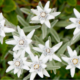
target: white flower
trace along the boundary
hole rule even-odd
[[[35,30],[33,30],[26,36],[23,30],[19,28],[19,27],[18,25],[18,30],[19,36],[15,36],[14,34],[13,38],[15,39],[6,41],[7,44],[15,45],[15,48],[14,46],[13,51],[20,50],[27,51],[28,52],[29,47],[30,49],[29,44],[33,41],[31,39],[33,35]]]
[[[53,13],[49,7],[49,5],[50,1],[48,1],[45,6],[43,10],[40,6],[37,6],[37,10],[31,9],[31,11],[37,16],[34,16],[31,20],[35,21],[33,20],[38,21],[42,24],[44,23],[49,29],[51,26],[49,21],[50,19],[54,19],[55,17],[56,16],[60,14],[60,12],[56,12],[53,10],[54,11]]]
[[[45,68],[48,66],[45,64],[46,62],[43,57],[40,57],[38,60],[38,56],[34,56],[36,57],[32,56],[31,59],[32,59],[32,63],[30,67],[31,77],[30,75],[30,80],[33,80],[35,77],[37,73],[41,78],[43,78],[43,74],[44,75],[48,77],[49,77],[49,75]]]
[[[74,33],[74,35],[78,33],[79,31],[80,33],[80,13],[75,9],[74,8],[74,13],[76,17],[77,18],[72,18],[68,19],[73,23],[69,25],[65,28],[67,29],[70,29],[75,28],[73,35]]]
[[[0,14],[0,21],[4,20],[4,18],[1,12]]]
[[[72,51],[72,50],[69,46],[67,47],[68,51],[70,57],[62,57],[63,60],[69,64],[67,65],[66,69],[70,69],[71,77],[74,77],[75,71],[75,69],[76,67],[80,69],[80,56],[77,56],[77,54],[76,50]]]
[[[50,48],[49,44],[49,40],[47,40],[45,44],[46,45],[39,44],[38,46],[40,47],[33,47],[33,49],[37,51],[42,53],[41,57],[42,56],[45,56],[46,60],[50,60],[51,61],[53,59],[61,62],[61,60],[55,53],[60,47],[62,44],[62,42],[59,43],[51,48]]]
[[[6,72],[8,72],[12,70],[14,71],[14,74],[18,73],[17,74],[19,78],[22,73],[23,73],[23,69],[28,70],[29,70],[29,66],[32,64],[29,62],[27,62],[27,57],[19,56],[17,52],[16,54],[15,51],[13,55],[14,57],[13,61],[9,61],[8,64],[11,65],[7,68]],[[20,52],[19,51],[19,53],[20,53]]]

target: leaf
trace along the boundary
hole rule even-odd
[[[55,76],[53,80],[59,80],[59,76]]]
[[[29,15],[32,14],[30,9],[24,8],[19,9],[24,13]]]
[[[28,80],[29,79],[31,74],[29,74],[24,78],[22,79],[24,80]]]
[[[65,27],[71,24],[71,22],[67,21],[59,21],[55,26],[61,27]]]
[[[37,29],[41,27],[42,26],[37,25],[35,26],[28,26],[23,28],[24,32],[29,32],[33,30],[33,29]]]
[[[41,1],[39,1],[38,6],[40,6],[43,10],[43,7]]]
[[[0,79],[2,80],[11,80],[11,77],[5,76]]]
[[[51,27],[54,27],[55,25],[58,21],[59,20],[56,20],[51,23]]]
[[[0,6],[3,4],[4,0],[0,0]]]
[[[77,0],[67,0],[67,3],[71,6],[76,6],[77,2]]]
[[[44,39],[46,37],[47,33],[47,27],[44,23],[41,28],[42,32],[42,39]]]
[[[36,35],[34,36],[35,40],[37,40],[39,43],[44,44],[44,43],[40,37],[39,39]]]
[[[65,51],[68,45],[70,45],[70,42],[65,43],[58,51],[57,54],[58,56],[62,55]]]
[[[29,26],[29,25],[23,18],[18,15],[17,14],[18,21],[25,27]]]
[[[54,29],[50,29],[50,32],[57,42],[60,42],[60,40],[59,36],[55,30]]]
[[[47,65],[47,70],[55,70],[60,68],[60,66],[54,66],[48,67]]]
[[[5,6],[2,8],[3,12],[6,12],[7,13],[12,11],[16,9],[16,5],[14,1],[12,0],[5,0],[3,4]]]

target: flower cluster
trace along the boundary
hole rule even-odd
[[[17,74],[18,77],[22,76],[20,75],[25,71],[23,70],[27,71],[26,70],[30,72],[30,80],[34,80],[34,79],[37,74],[42,78],[43,78],[43,74],[44,75],[48,77],[50,77],[50,76],[47,70],[49,67],[49,63],[52,61],[60,63],[64,63],[62,62],[64,61],[68,64],[66,68],[66,69],[70,69],[71,74],[72,78],[73,76],[74,78],[75,70],[76,67],[80,69],[80,56],[77,56],[77,54],[76,50],[72,51],[72,50],[68,45],[67,48],[68,52],[70,57],[67,57],[63,56],[63,57],[56,54],[56,53],[61,46],[62,46],[63,42],[61,42],[59,41],[56,45],[52,46],[51,45],[50,46],[51,42],[48,38],[47,40],[44,44],[38,43],[37,45],[33,45],[34,39],[32,38],[35,32],[35,29],[34,29],[29,33],[27,35],[25,34],[23,29],[22,29],[18,26],[17,25],[17,30],[15,30],[6,26],[5,22],[5,18],[3,16],[1,12],[0,14],[0,41],[3,45],[3,38],[5,37],[5,33],[14,32],[18,33],[17,34],[13,34],[13,39],[6,40],[6,44],[12,45],[14,46],[12,50],[13,50],[13,61],[10,61],[8,62],[9,66],[6,71],[6,72],[13,71],[14,74]],[[30,23],[34,22],[35,20],[36,24],[38,22],[42,24],[43,26],[43,24],[47,27],[49,28],[47,29],[52,29],[51,25],[49,20],[53,19],[60,14],[60,12],[56,12],[54,7],[53,9],[49,8],[49,5],[50,1],[48,1],[44,7],[44,8],[38,5],[37,8],[38,9],[31,9],[31,12],[36,15],[31,18],[31,22]],[[75,28],[76,26],[76,28],[73,34],[75,35],[76,34],[80,31],[80,14],[75,8],[74,10],[74,14],[75,14],[77,18],[72,18],[68,19],[73,23],[69,25],[65,28],[68,29]],[[50,66],[52,67],[56,66],[54,65]]]

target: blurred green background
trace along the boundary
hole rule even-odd
[[[66,27],[69,23],[69,19],[70,17],[74,17],[73,8],[76,8],[80,13],[80,0],[49,0],[50,2],[50,8],[52,8],[56,7],[58,12],[59,10],[61,13],[58,17],[58,18],[60,22],[58,22],[56,26],[57,26],[59,27],[55,27],[55,30],[59,33],[60,39],[64,41],[65,42],[69,41],[73,35],[74,34],[69,34],[74,31],[72,30],[74,29],[70,30],[65,30],[64,27]],[[21,8],[28,8],[26,9],[36,8],[36,5],[37,7],[39,1],[41,1],[44,6],[45,4],[47,1],[48,0],[0,0],[0,12],[2,12],[5,18],[12,23],[17,26],[17,25],[21,25],[22,28],[23,26],[18,22],[17,15],[19,15],[27,21],[27,17],[28,15],[21,12],[20,9]],[[8,50],[12,48],[10,47],[12,46],[5,44],[5,42],[2,45],[0,43],[0,79],[3,80],[12,80],[12,79],[16,80],[18,79],[16,74],[15,76],[12,72],[12,75],[11,73],[7,73],[5,72],[7,67],[8,67],[7,61],[8,63],[8,61],[13,59],[13,56],[10,54],[8,54]],[[75,80],[80,79],[80,72],[77,68],[76,71],[74,78],[75,79],[71,78],[70,73],[70,71],[65,69],[65,66],[63,67],[59,69],[58,69],[56,74],[53,73],[53,71],[49,71],[51,77],[50,78],[44,77],[44,79],[43,80],[46,79],[62,80],[63,79],[72,80],[70,79]],[[78,45],[79,41],[74,45],[72,45],[73,48],[77,47],[76,49],[79,53],[80,46]],[[28,72],[24,72],[19,79],[19,80],[28,75]],[[38,79],[42,80],[42,79],[38,78],[40,77],[38,76],[35,78]],[[5,37],[4,40],[5,41],[5,39],[9,38],[7,37]],[[39,35],[39,32],[38,33]]]

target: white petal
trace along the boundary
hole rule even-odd
[[[19,47],[16,45],[13,49],[13,51],[19,50]]]
[[[73,56],[77,56],[77,53],[75,49],[72,54]]]
[[[61,62],[61,60],[58,56],[54,54],[53,56],[53,60],[54,59]]]
[[[49,59],[51,62],[53,58],[52,54],[49,58]]]
[[[18,73],[17,74],[19,78],[21,74],[21,70],[20,69]]]
[[[3,30],[2,30],[0,35],[2,36],[0,37],[5,37],[5,34]]]
[[[47,19],[51,20],[49,19],[53,19],[56,18],[52,15],[48,15],[48,17]]]
[[[13,55],[14,58],[18,58],[20,55],[18,53],[14,52]]]
[[[41,7],[39,6],[37,6],[37,8],[39,12],[43,11]]]
[[[42,64],[42,68],[46,68],[47,66],[48,65]]]
[[[13,64],[13,61],[8,61],[8,64],[11,65]]]
[[[74,23],[76,23],[77,19],[78,18],[70,18],[69,20]]]
[[[76,67],[80,69],[80,64],[76,66]]]
[[[43,74],[42,71],[39,71],[38,74],[41,78],[43,78]]]
[[[44,75],[48,77],[50,77],[50,76],[46,70],[44,68],[43,73]]]
[[[2,13],[0,13],[0,20],[1,22],[4,18]]]
[[[42,51],[41,49],[37,47],[33,47],[33,49],[39,52],[43,52]]]
[[[51,25],[48,19],[47,21],[46,19],[45,24],[48,28],[51,28]]]
[[[28,54],[32,54],[30,47],[28,47],[27,46],[26,51]]]
[[[9,28],[5,26],[4,28],[4,32],[9,33],[10,32],[14,32],[15,30],[11,28]]]
[[[42,24],[46,21],[43,19],[44,20],[40,19],[40,23]]]
[[[35,16],[30,19],[32,20],[39,20],[38,16]]]
[[[35,56],[34,58],[34,62],[39,61],[38,56]]]
[[[62,42],[61,42],[56,45],[52,47],[53,51],[54,52],[58,50],[62,44]]]
[[[68,46],[67,47],[70,58],[71,57],[73,56],[73,52],[71,48]]]
[[[38,44],[39,48],[43,50],[44,46],[45,45],[39,44],[39,46]]]
[[[32,30],[27,36],[27,38],[31,39],[35,31],[36,30]]]
[[[16,45],[16,41],[14,40],[8,40],[7,39],[6,44],[15,45]]]
[[[36,72],[32,72],[34,73],[31,73],[30,80],[34,80],[35,76],[36,76]]]
[[[29,67],[26,65],[25,65],[21,68],[28,70],[29,70]]]
[[[54,12],[50,14],[54,16],[54,17],[59,15],[61,12]]]
[[[3,37],[0,37],[0,41],[2,45],[3,43]]]
[[[73,67],[71,65],[67,65],[66,69],[71,69]]]
[[[73,23],[74,24],[71,24],[65,27],[67,29],[71,29],[76,27],[77,26]]]
[[[66,62],[70,61],[69,60],[69,58],[67,57],[62,57],[62,59]]]
[[[46,47],[49,47],[49,40],[47,40],[45,44]]]
[[[28,71],[33,72],[35,71],[34,68],[32,68]]]
[[[27,42],[28,47],[29,45],[32,41],[31,39],[27,38],[26,40]]]
[[[12,71],[10,70],[14,69],[14,66],[9,66],[6,71],[7,72]]]
[[[74,67],[70,69],[71,75],[71,77],[74,77],[75,72],[75,68]]]
[[[18,36],[13,36],[13,37],[16,41],[20,38]]]
[[[5,21],[6,20],[4,20],[0,21],[0,22],[2,26],[3,27],[4,27]]]
[[[79,31],[80,33],[80,29],[78,28],[75,29],[73,34],[76,35]]]
[[[14,74],[18,73],[19,69],[15,68],[14,70]]]
[[[45,58],[45,57],[42,53],[39,59],[41,60]]]
[[[74,7],[74,13],[77,18],[80,18],[80,14]]]
[[[39,14],[37,10],[31,9],[32,12],[37,15]]]

